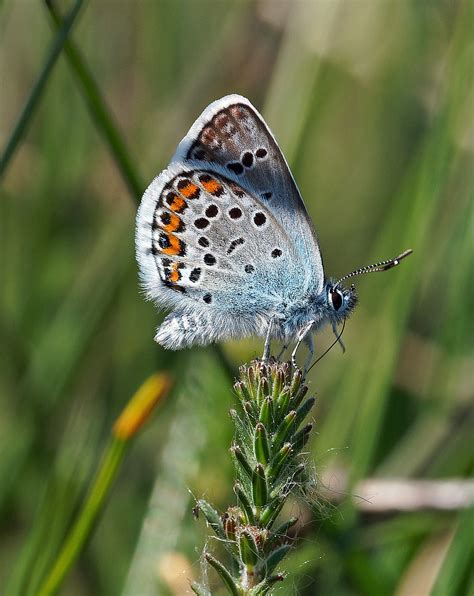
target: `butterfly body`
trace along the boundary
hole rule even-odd
[[[142,284],[148,296],[160,306],[172,310],[158,329],[155,339],[166,348],[177,349],[194,344],[206,344],[220,339],[270,335],[283,340],[294,338],[309,325],[316,328],[327,322],[335,324],[345,318],[355,305],[354,289],[346,290],[325,279],[321,257],[315,232],[288,166],[274,138],[261,116],[248,100],[238,95],[231,95],[214,102],[201,115],[180,144],[169,166],[150,184],[143,197],[137,217],[136,246]]]

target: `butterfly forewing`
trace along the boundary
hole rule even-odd
[[[236,176],[241,186],[247,190],[270,211],[292,241],[305,267],[305,274],[311,278],[315,290],[319,291],[322,287],[324,278],[321,258],[314,230],[297,187],[282,153],[273,136],[262,117],[246,98],[236,95],[229,95],[209,105],[197,120],[179,146],[173,160],[204,160],[212,167],[219,165],[227,172]]]

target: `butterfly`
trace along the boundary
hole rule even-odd
[[[341,282],[356,275],[389,269],[397,264],[412,251],[406,251],[397,257],[353,271],[337,281],[326,279],[316,233],[286,160],[264,119],[246,97],[232,94],[211,103],[203,112],[180,143],[168,167],[155,178],[144,193],[137,215],[136,228],[136,251],[141,281],[147,297],[163,308],[171,310],[157,330],[155,340],[165,348],[178,349],[196,344],[203,345],[225,339],[252,336],[265,336],[264,358],[269,356],[271,339],[296,342],[293,358],[301,341],[307,340],[312,354],[312,331],[329,322],[335,331],[356,306],[357,298],[354,286],[345,289]]]

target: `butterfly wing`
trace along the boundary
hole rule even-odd
[[[246,98],[234,94],[222,98],[210,104],[196,121],[179,145],[172,161],[180,162],[184,160],[205,160],[212,167],[219,165],[229,174],[234,174],[241,185],[266,207],[293,241],[297,252],[304,263],[305,273],[311,280],[313,286],[316,291],[321,291],[324,281],[323,265],[316,235],[300,194],[287,163],[276,141],[261,115]]]

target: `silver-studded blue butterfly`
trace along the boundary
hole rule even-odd
[[[229,95],[210,104],[196,121],[179,145],[167,169],[154,179],[144,194],[137,216],[136,248],[141,280],[147,295],[161,307],[172,309],[157,331],[155,340],[166,348],[178,349],[195,344],[206,344],[223,339],[250,336],[266,336],[264,357],[269,355],[270,339],[293,340],[311,339],[311,331],[329,322],[334,328],[349,315],[357,301],[354,286],[347,289],[341,286],[341,281],[354,275],[391,268],[412,251],[406,251],[396,258],[354,271],[338,281],[326,280],[316,234],[288,165],[276,141],[262,117],[247,99],[238,95]]]

